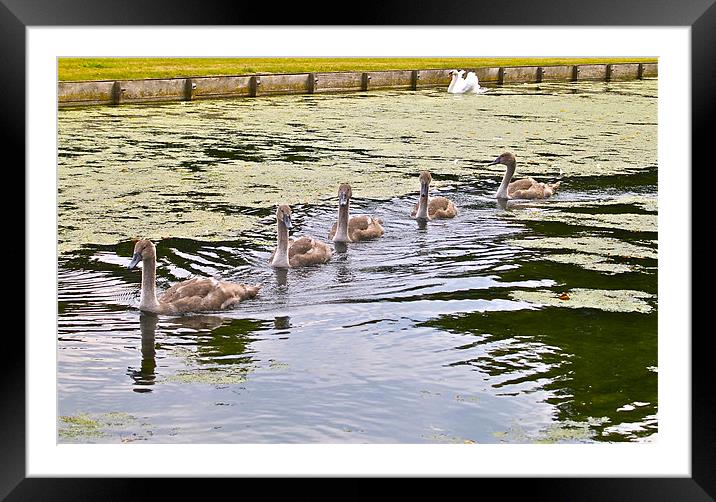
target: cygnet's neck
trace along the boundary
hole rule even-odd
[[[156,258],[152,256],[144,258],[142,264],[142,281],[140,301],[140,310],[156,311],[160,309],[160,305],[156,295]]]
[[[289,240],[288,238],[289,234],[288,229],[282,221],[277,220],[277,247],[271,264],[275,267],[289,268],[288,249]]]
[[[508,193],[508,187],[511,179],[514,174],[515,170],[515,165],[506,165],[506,170],[499,188],[497,192],[495,197],[499,199],[505,199],[509,198]]]
[[[428,194],[423,195],[422,187],[421,192],[415,218],[428,219]]]
[[[337,225],[336,232],[332,240],[335,242],[350,242],[350,239],[348,235],[349,207],[349,202],[344,205],[339,205],[338,221]]]

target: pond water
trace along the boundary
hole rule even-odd
[[[442,89],[299,96],[60,110],[58,122],[58,441],[90,443],[141,442],[172,443],[500,443],[652,441],[657,435],[657,80],[618,82],[505,85],[480,96],[449,95]],[[127,269],[135,237],[151,238],[157,245],[159,290],[193,275],[264,284],[259,296],[231,310],[189,316],[151,316],[138,311],[141,271]],[[275,245],[275,206],[283,201],[293,207],[293,235],[309,234],[324,240],[337,215],[337,189],[340,182],[352,183],[351,214],[374,214],[386,222],[382,239],[340,247],[328,264],[280,272],[266,262]],[[557,196],[544,201],[498,203],[494,198],[504,167],[486,165],[506,149],[518,155],[517,175],[563,181]],[[420,224],[409,217],[418,195],[418,171],[425,169],[433,174],[432,192],[450,197],[460,209],[457,218]]]

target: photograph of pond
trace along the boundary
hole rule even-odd
[[[479,92],[453,92],[472,66],[454,64],[436,86],[262,95],[244,97],[58,108],[58,231],[57,442],[62,443],[540,443],[652,442],[658,436],[657,293],[657,78],[523,82],[480,80]],[[313,91],[326,83],[323,76],[311,82]]]

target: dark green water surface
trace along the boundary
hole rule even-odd
[[[495,443],[651,441],[657,434],[657,81],[503,86],[477,96],[449,95],[441,89],[302,96],[60,110],[58,148],[58,441],[65,442],[250,443]],[[127,269],[135,237],[152,238],[157,245],[159,290],[193,275],[264,284],[260,296],[229,311],[174,317],[144,315],[138,311],[140,271]],[[283,202],[293,206],[295,235],[308,234],[325,240],[337,213],[336,190],[341,181],[353,184],[352,214],[373,214],[385,220],[385,236],[378,241],[349,244],[323,266],[279,272],[266,263],[275,243],[275,207]],[[558,195],[546,201],[497,203],[494,197],[503,167],[486,165],[506,149],[518,156],[517,175],[563,183]],[[432,193],[450,197],[460,209],[456,219],[419,224],[409,217],[419,189],[417,174],[425,168],[433,173]]]

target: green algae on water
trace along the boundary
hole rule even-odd
[[[99,438],[105,435],[101,429],[101,425],[98,421],[91,418],[86,414],[80,414],[73,416],[59,416],[60,422],[64,423],[64,426],[58,428],[58,435],[60,439],[66,440]]]
[[[513,239],[506,242],[525,248],[555,250],[567,250],[598,255],[608,257],[616,257],[646,259],[657,259],[657,251],[650,248],[629,243],[615,238],[590,236],[564,238],[560,237],[544,237],[525,239]]]
[[[517,423],[513,425],[504,431],[496,431],[491,434],[499,441],[505,443],[557,444],[564,443],[587,443],[592,441],[597,432],[595,429],[602,426],[611,420],[607,417],[588,417],[583,421],[568,420],[557,422],[542,429],[535,433],[528,433],[521,424]]]
[[[585,269],[612,274],[632,272],[639,270],[641,267],[634,265],[630,265],[617,263],[613,263],[604,258],[597,255],[585,254],[550,254],[543,256],[543,258],[560,263],[573,265],[577,265]]]
[[[548,209],[533,209],[509,212],[509,216],[518,221],[557,222],[580,227],[586,227],[623,230],[633,232],[657,232],[657,226],[658,218],[656,214],[611,214],[607,213],[593,214],[559,211]]]
[[[197,369],[180,371],[172,375],[166,377],[165,381],[186,384],[234,385],[244,383],[247,379],[248,368],[222,368],[220,369]]]
[[[542,95],[559,94],[560,99],[535,99],[531,86],[502,86],[498,100],[485,96],[449,96],[442,90],[400,91],[366,94],[289,96],[266,96],[259,99],[184,102],[153,106],[105,107],[61,110],[58,120],[58,236],[60,253],[70,252],[88,244],[112,244],[133,237],[175,237],[220,241],[264,222],[258,215],[271,213],[277,204],[323,204],[334,199],[339,182],[352,182],[356,198],[386,200],[418,192],[417,174],[421,169],[433,172],[435,189],[446,183],[480,178],[501,179],[503,169],[484,168],[487,159],[510,145],[520,145],[517,174],[550,177],[563,171],[565,181],[571,176],[619,176],[634,173],[634,165],[609,152],[621,149],[640,159],[640,171],[656,166],[656,127],[613,122],[612,114],[640,116],[645,124],[656,123],[656,107],[644,107],[643,100],[614,99],[617,94],[604,92],[605,83],[580,83],[578,95],[563,84],[542,83],[538,86]],[[624,220],[601,217],[550,213],[539,217],[564,219],[568,223],[655,232],[656,216],[649,214],[630,215]],[[648,98],[657,96],[656,81],[620,82],[622,89],[634,89]],[[634,196],[633,202],[655,210],[655,201]],[[466,120],[461,128],[454,128],[454,116],[477,117],[481,120]],[[580,138],[589,138],[588,148],[574,149]],[[587,121],[597,108],[600,116]],[[515,217],[530,219],[528,212]]]
[[[580,422],[572,420],[568,420],[551,425],[537,435],[533,440],[534,443],[541,444],[569,443],[590,442],[596,433],[593,429],[609,422],[609,418],[605,417],[588,417],[587,420]]]
[[[530,291],[518,290],[510,293],[510,297],[515,300],[528,302],[542,306],[576,308],[588,308],[602,310],[610,312],[628,312],[649,313],[654,309],[646,300],[653,299],[654,295],[645,292],[632,290],[602,290],[575,288],[566,292],[568,299],[560,299],[561,293],[549,290],[536,290]]]
[[[108,412],[101,414],[93,414],[81,413],[71,416],[60,416],[59,419],[62,425],[58,427],[58,436],[60,440],[67,441],[83,441],[94,440],[102,438],[109,438],[120,434],[128,428],[134,428],[137,418],[125,412]]]
[[[634,263],[625,263],[624,260],[632,260],[657,259],[657,251],[652,248],[622,241],[614,238],[590,236],[580,237],[546,237],[508,240],[509,244],[529,249],[564,251],[573,251],[558,253],[545,253],[542,258],[560,263],[576,265],[586,269],[613,274],[640,271],[644,267]]]
[[[562,201],[557,198],[551,201],[550,207],[562,209],[565,208],[573,208],[577,209],[582,208],[593,208],[598,207],[607,209],[611,206],[623,205],[624,206],[634,206],[645,212],[653,213],[657,213],[658,209],[658,200],[656,196],[650,195],[633,195],[621,195],[616,197],[597,200],[575,201]]]

